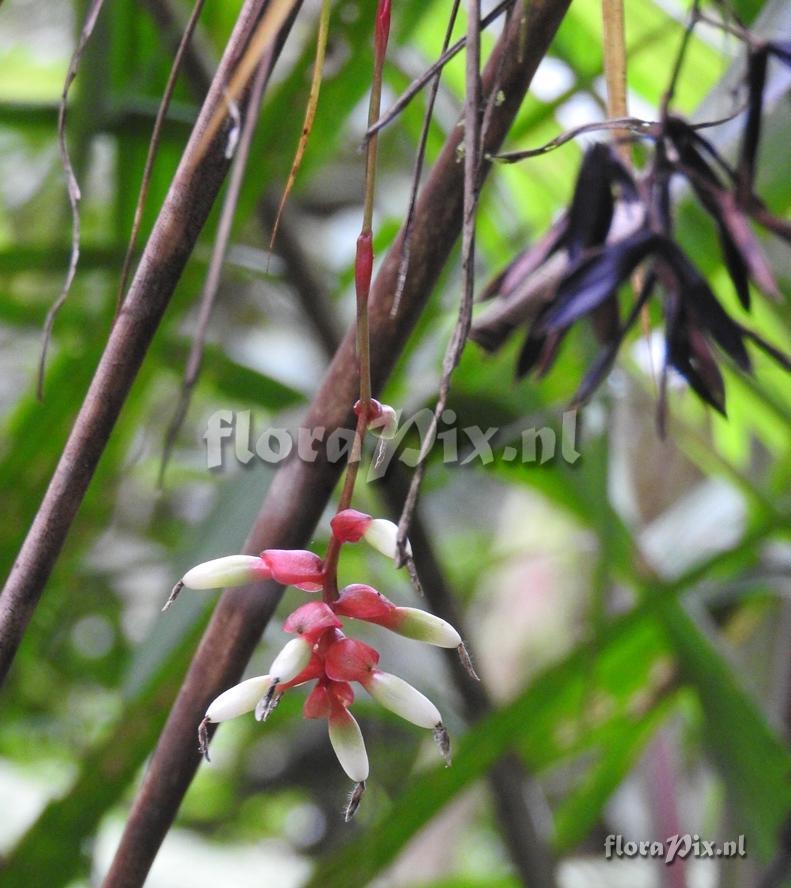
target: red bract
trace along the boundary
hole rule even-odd
[[[339,708],[347,708],[354,702],[354,691],[347,682],[335,682],[323,678],[316,686],[306,700],[303,709],[303,715],[307,718],[315,719],[322,718],[329,718],[332,712]]]
[[[342,590],[339,597],[333,604],[333,609],[340,615],[388,626],[397,618],[397,607],[383,595],[368,585],[362,584],[351,584]]]
[[[337,513],[331,521],[331,528],[333,536],[341,543],[355,543],[359,541],[373,520],[371,516],[353,509],[346,509]]]
[[[315,592],[322,590],[324,583],[323,564],[318,555],[306,550],[291,550],[267,549],[262,552],[260,556],[271,572],[273,578],[284,585],[293,585],[305,591]]]
[[[328,690],[326,684],[320,682],[313,689],[305,701],[303,708],[303,714],[305,718],[312,719],[327,718],[331,710],[331,704]]]
[[[362,642],[348,638],[344,638],[334,644],[328,649],[325,659],[325,672],[327,676],[335,681],[355,681],[362,682],[366,681],[380,659],[379,652]]]
[[[283,627],[286,632],[303,636],[314,643],[323,632],[330,628],[340,628],[342,624],[330,607],[325,602],[309,602],[293,611],[286,620]]]
[[[381,417],[384,409],[382,403],[372,397],[368,402],[367,415],[367,420],[370,422]],[[353,409],[355,414],[358,418],[363,412],[363,403],[359,400],[355,402]]]

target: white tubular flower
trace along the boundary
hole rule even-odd
[[[450,623],[431,613],[413,607],[397,607],[393,616],[387,624],[387,628],[403,636],[426,643],[445,648],[458,648],[462,641],[461,637],[456,629]]]
[[[398,416],[395,410],[391,406],[382,404],[379,416],[368,422],[368,431],[380,438],[387,440],[393,439],[397,435],[398,420]]]
[[[398,529],[397,525],[387,519],[376,518],[371,520],[363,533],[363,537],[368,544],[390,558],[395,559],[397,552],[396,542]],[[405,546],[405,551],[408,556],[412,556],[411,547],[407,539]]]
[[[283,648],[272,663],[269,672],[275,682],[282,684],[290,681],[303,671],[310,661],[312,653],[312,644],[300,636],[289,641]]]
[[[367,754],[363,738],[358,724],[352,715],[344,708],[338,708],[330,715],[328,724],[330,742],[343,769],[352,781],[362,783],[368,778],[369,766]]]
[[[268,691],[272,684],[272,679],[270,675],[263,675],[248,679],[228,689],[213,700],[206,712],[206,718],[213,723],[222,722],[250,712],[254,710],[258,702]]]
[[[370,679],[364,685],[366,689],[382,706],[419,727],[433,729],[442,723],[440,712],[434,704],[418,690],[396,675],[376,670],[371,673]]]
[[[198,590],[204,590],[243,585],[257,580],[270,578],[270,571],[259,556],[232,555],[205,562],[194,567],[185,574],[181,582],[185,587]]]

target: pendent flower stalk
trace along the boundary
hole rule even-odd
[[[420,609],[399,606],[367,584],[355,583],[338,590],[337,569],[342,546],[363,541],[395,562],[398,554],[396,524],[350,508],[366,433],[385,438],[394,436],[397,420],[395,409],[372,398],[368,321],[368,305],[373,265],[373,215],[377,146],[376,134],[367,142],[363,220],[356,248],[355,269],[357,353],[360,398],[353,406],[357,421],[337,511],[331,522],[330,539],[324,559],[307,550],[265,550],[257,556],[232,555],[208,561],[189,570],[176,585],[164,608],[170,607],[183,588],[206,590],[270,580],[312,593],[321,593],[321,598],[301,605],[286,618],[282,629],[293,636],[275,656],[267,673],[241,682],[213,699],[198,727],[198,746],[208,761],[208,726],[250,713],[260,722],[269,718],[285,693],[299,686],[313,684],[303,707],[303,717],[327,720],[328,737],[343,770],[354,783],[346,809],[346,820],[352,818],[360,803],[370,769],[362,731],[350,711],[358,684],[379,704],[417,726],[431,731],[446,765],[450,765],[450,739],[438,708],[420,691],[396,675],[379,668],[380,655],[374,648],[347,636],[345,621],[367,621],[406,638],[445,648],[456,648],[471,674],[475,675],[460,635],[450,623]],[[369,108],[369,127],[379,118],[383,66],[390,27],[390,0],[379,0],[376,13],[374,69]],[[411,578],[419,586],[408,540],[404,549]]]

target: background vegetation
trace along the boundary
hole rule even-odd
[[[457,603],[492,709],[473,701],[441,654],[393,645],[372,632],[389,666],[437,700],[455,741],[454,766],[443,770],[424,736],[362,699],[357,707],[368,740],[373,776],[357,821],[345,826],[339,813],[347,786],[319,723],[302,721],[300,694],[289,695],[265,727],[247,718],[223,726],[190,788],[147,885],[365,885],[512,886],[524,879],[498,798],[485,776],[515,757],[539,855],[558,861],[555,877],[536,874],[536,885],[752,885],[789,858],[791,687],[789,581],[791,389],[782,370],[758,352],[750,378],[727,367],[728,419],[702,407],[678,379],[672,383],[670,435],[657,437],[650,337],[638,330],[582,420],[578,462],[444,464],[435,450],[424,483],[420,517],[445,588]],[[273,218],[301,128],[315,41],[317,4],[305,2],[265,96],[235,219],[203,367],[160,488],[163,441],[178,398],[217,222],[216,209],[202,232],[102,459],[4,688],[0,722],[1,884],[71,886],[99,883],[107,869],[143,771],[215,602],[213,593],[186,593],[165,617],[158,612],[174,580],[194,563],[239,550],[276,468],[255,460],[208,471],[202,434],[216,409],[252,410],[253,430],[297,425],[320,382],[334,342],[353,316],[353,256],[361,209],[361,154],[371,67],[372,3],[345,0],[333,6],[326,71],[311,140],[270,262],[267,249]],[[175,0],[117,0],[102,11],[70,97],[69,142],[83,193],[81,257],[73,289],[55,324],[41,403],[35,397],[42,324],[66,274],[71,226],[57,147],[58,100],[85,5],[7,0],[0,10],[0,362],[0,502],[0,559],[7,574],[37,509],[106,341],[156,108],[188,8]],[[496,454],[524,428],[561,426],[563,409],[597,349],[588,330],[578,328],[546,380],[513,382],[517,341],[492,358],[468,344],[449,399],[459,426],[498,427]],[[537,147],[567,127],[605,118],[600,3],[574,0],[507,140],[507,148]],[[568,205],[584,138],[541,157],[493,170],[479,209],[477,282],[482,286]],[[458,256],[452,257],[381,397],[408,413],[432,404],[461,286]],[[683,5],[637,0],[626,5],[631,112],[654,120],[683,31]],[[675,96],[677,111],[700,119],[719,116],[745,63],[740,42],[710,27],[697,29]],[[375,247],[383,257],[404,217],[425,101],[422,95],[381,136]],[[405,0],[394,5],[384,107],[438,56],[449,3]],[[747,859],[688,861],[685,866],[603,859],[603,836],[613,831],[639,840],[690,832],[714,841],[746,835]],[[788,215],[789,71],[772,64],[757,189],[775,214]],[[189,67],[178,83],[154,169],[140,240],[150,231],[187,139],[205,84]],[[743,316],[708,223],[680,190],[678,236],[730,311]],[[464,94],[463,54],[445,68],[427,148],[429,166],[456,125]],[[407,582],[379,556],[354,549],[344,556],[342,575],[366,580],[400,603],[419,604]],[[206,3],[196,35],[196,56],[213,72],[241,4]],[[791,35],[791,13],[782,0],[740,0],[735,9],[762,36]],[[749,322],[788,353],[791,346],[789,307],[757,298]],[[398,513],[393,488],[361,484],[356,505],[377,514]],[[283,638],[278,618],[269,626],[247,674],[262,673]],[[791,280],[788,249],[765,243],[785,293]],[[726,155],[735,152],[735,130],[723,125],[709,136]],[[321,553],[329,530],[325,515],[311,543]],[[277,614],[287,614],[303,597],[291,588]],[[486,54],[500,29],[482,35]]]

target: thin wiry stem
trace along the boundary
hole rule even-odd
[[[141,185],[135,208],[132,227],[128,244],[122,267],[117,296],[117,306],[120,310],[126,288],[149,189],[153,168],[161,138],[162,129],[170,104],[180,70],[188,47],[202,10],[205,0],[196,0],[189,19],[177,47],[168,78],[157,112],[150,140],[142,177]]]
[[[438,397],[428,434],[423,445],[399,522],[397,541],[397,564],[403,564],[406,558],[406,544],[410,521],[416,505],[430,447],[434,440],[440,418],[446,407],[452,375],[459,362],[470,331],[474,293],[475,227],[480,179],[481,133],[480,32],[480,0],[468,0],[467,12],[468,16],[464,129],[464,195],[462,241],[463,290],[458,318],[444,357]],[[495,87],[493,93],[499,92],[499,76],[495,74]]]
[[[330,9],[329,0],[323,0],[319,18],[316,52],[307,106],[298,145],[281,199],[276,212],[269,244],[269,250],[270,258],[276,240],[281,216],[293,186],[306,149],[309,136],[312,129],[318,102],[327,47],[329,29]]]
[[[47,354],[56,315],[66,301],[76,273],[80,253],[81,223],[79,205],[81,198],[81,193],[71,160],[66,139],[67,102],[70,88],[77,74],[82,56],[94,29],[104,0],[91,0],[81,31],[77,46],[71,58],[65,79],[60,101],[58,119],[58,145],[67,186],[67,190],[72,219],[71,246],[69,263],[65,280],[59,295],[47,313],[44,325],[37,380],[37,397],[42,401],[44,394],[44,380]]]
[[[217,296],[223,267],[255,129],[262,96],[272,72],[274,56],[270,49],[261,62],[252,87],[247,111],[236,151],[205,281],[200,300],[199,314],[190,350],[177,406],[166,433],[157,484],[162,487],[167,466],[180,429],[187,414],[193,390],[200,374],[208,326]]]
[[[404,235],[401,248],[401,258],[392,313],[397,314],[408,271],[411,236],[414,211],[424,163],[426,147],[435,104],[439,89],[441,77],[441,67],[433,77],[426,102],[426,108],[416,153],[409,204],[404,224]],[[460,3],[460,0],[454,0],[442,46],[441,58],[447,51],[455,24]]]
[[[374,135],[367,141],[365,167],[365,182],[362,227],[357,242],[355,262],[357,364],[359,383],[359,410],[352,447],[348,460],[344,484],[337,508],[338,513],[350,506],[362,456],[364,437],[367,429],[372,391],[368,306],[373,264],[372,232],[378,141],[378,136]],[[368,122],[369,126],[378,119],[380,113],[384,62],[389,36],[391,8],[390,0],[378,0],[374,33],[374,68],[369,103]],[[331,536],[324,562],[325,578],[324,597],[328,602],[337,598],[337,566],[341,545],[335,537]]]
[[[407,106],[442,69],[449,62],[466,46],[467,40],[466,35],[454,44],[432,65],[406,89],[385,114],[378,118],[376,122],[369,128],[366,134],[366,140],[394,121]],[[516,2],[516,0],[502,0],[480,23],[481,31],[489,26]]]

